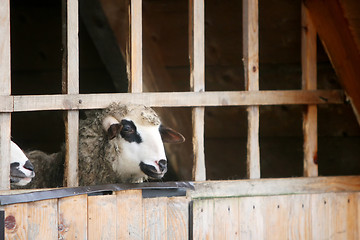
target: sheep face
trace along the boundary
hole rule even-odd
[[[116,154],[111,154],[116,157],[111,158],[112,169],[119,174],[122,182],[141,182],[149,177],[156,179],[161,179],[167,171],[167,160],[163,142],[179,143],[184,141],[184,137],[179,133],[174,130],[163,126],[155,113],[150,109],[146,109],[156,116],[157,121],[149,121],[149,116],[146,116],[146,110],[140,113],[135,111],[129,111],[126,115],[121,117],[111,116],[107,116],[103,121],[103,126],[108,138],[109,148],[115,150]],[[108,149],[104,152],[111,152]]]
[[[23,186],[29,183],[35,175],[33,166],[29,159],[27,158],[23,152],[15,143],[11,141],[11,152],[10,173],[10,181],[12,185],[21,186]]]

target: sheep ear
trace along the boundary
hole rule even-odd
[[[118,120],[111,116],[107,116],[102,122],[104,130],[107,132],[108,139],[110,140],[116,137],[119,132],[121,131],[122,127]]]
[[[163,142],[170,143],[183,143],[185,140],[184,136],[178,132],[168,127],[161,125],[160,124],[159,131],[160,132]]]

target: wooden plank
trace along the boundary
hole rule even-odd
[[[243,0],[243,55],[245,79],[245,89],[249,91],[259,91],[259,48],[258,25],[258,0]],[[247,172],[248,178],[254,179],[255,178],[260,178],[260,161],[259,138],[259,106],[248,106],[248,132],[247,155]]]
[[[91,240],[92,239],[97,240],[101,239],[104,240],[106,239],[111,240],[116,239],[116,195],[105,195],[101,196],[88,196],[88,231],[87,239]]]
[[[218,181],[194,182],[195,191],[188,191],[188,196],[194,198],[223,197],[250,196],[282,195],[287,194],[325,193],[328,192],[351,192],[360,191],[360,176],[344,176],[340,177],[327,177],[305,178],[307,177],[297,178],[266,179],[246,180]]]
[[[188,239],[189,235],[189,201],[190,199],[186,197],[170,197],[172,198],[168,198],[167,209],[167,238],[170,239]]]
[[[214,199],[200,199],[198,200],[194,200],[193,203],[193,219],[192,217],[193,224],[192,228],[193,230],[193,234],[192,239],[205,239],[209,240],[214,239],[214,230],[215,232],[214,225]]]
[[[168,239],[167,232],[167,197],[158,197],[156,198],[149,198],[143,199],[143,223],[144,239]]]
[[[143,213],[142,194],[142,190],[128,190],[116,192],[117,200],[117,228],[116,226],[117,234],[117,239],[143,239]]]
[[[87,239],[87,195],[80,195],[77,196],[62,198],[58,200],[58,210],[59,212],[58,217],[59,217],[58,221],[59,225],[58,229],[59,239]]]
[[[240,239],[239,213],[239,198],[220,198],[214,200],[214,226],[216,226],[216,230],[214,232],[214,239]]]
[[[266,239],[264,231],[263,198],[261,197],[254,197],[250,198],[239,198],[239,213],[240,239]]]
[[[194,92],[205,92],[205,36],[204,38],[205,30],[205,15],[204,0],[189,0],[189,47],[190,69],[190,90]],[[194,153],[192,178],[196,181],[202,181],[206,180],[205,154],[204,153],[204,108],[195,108],[192,110],[193,148]]]
[[[142,79],[143,75],[142,64],[142,0],[131,0],[130,3],[130,44],[131,56],[130,61],[131,61],[130,65],[131,69],[130,85],[130,89],[129,89],[131,93],[142,92]]]
[[[27,204],[15,204],[13,205],[9,205],[5,207],[4,206],[5,214],[5,239],[27,239],[28,225],[28,214],[27,210],[28,210]]]
[[[301,15],[302,27],[301,35],[302,63],[302,89],[307,90],[316,90],[317,86],[317,60],[316,56],[317,52],[316,41],[316,30],[311,19],[307,8],[306,8],[302,2],[301,9],[302,17]],[[318,142],[317,139],[317,105],[308,105],[304,111],[303,120],[304,146],[304,176],[309,177],[318,176],[317,151]]]
[[[304,194],[300,195],[290,195],[285,198],[290,204],[288,214],[288,221],[286,221],[288,226],[288,239],[297,239],[302,240],[311,239],[310,235],[312,227],[311,224],[311,208],[310,204],[311,194]]]
[[[193,161],[192,178],[195,181],[205,181],[206,179],[205,153],[204,152],[204,107],[197,107],[192,109],[192,122],[193,136],[192,140],[193,144],[194,157]]]
[[[324,0],[306,0],[305,5],[308,9],[319,36],[327,52],[337,74],[351,102],[358,121],[360,124],[360,82],[357,77],[360,76],[360,70],[359,66],[360,58],[360,53],[356,45],[356,43],[349,27],[348,21],[345,17],[340,1],[336,0],[322,1]]]
[[[78,33],[79,29],[78,18],[78,1],[74,1],[62,0],[63,7],[62,11],[63,17],[63,44],[65,47],[63,58],[63,75],[62,84],[63,88],[62,90],[64,94],[79,94],[79,46]],[[65,115],[65,142],[66,146],[65,167],[65,186],[72,187],[78,186],[78,122],[79,116],[77,111],[68,111]]]
[[[0,63],[1,61],[0,68],[1,79],[0,82],[0,95],[4,95],[7,96],[11,94],[11,77],[10,54],[10,2],[7,0],[1,0],[0,4]],[[11,115],[8,113],[0,113],[0,180],[0,190],[10,189],[10,149]]]
[[[136,93],[132,94],[128,93],[108,94],[84,94],[62,95],[40,95],[14,96],[14,112],[29,111],[54,110],[94,109],[107,107],[111,102],[131,102],[135,104],[142,104],[153,107],[186,107],[199,106],[203,107],[210,106],[236,106],[259,105],[273,105],[306,104],[340,104],[344,103],[344,98],[342,91],[334,90],[322,90],[310,91],[291,90],[287,91],[243,91],[223,92],[219,91],[215,92],[180,92],[168,93],[164,92],[160,93]]]
[[[42,239],[46,240],[51,239],[58,239],[58,214],[57,207],[58,199],[49,199],[51,200],[46,200],[28,203],[28,226],[27,239],[34,239],[38,240]]]

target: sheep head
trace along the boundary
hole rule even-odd
[[[11,140],[11,148],[10,175],[10,183],[13,185],[18,186],[22,186],[26,185],[31,182],[32,179],[35,175],[33,166],[29,159],[25,156],[24,152],[13,142]]]
[[[120,177],[120,182],[141,182],[149,177],[156,179],[161,179],[167,171],[167,161],[163,142],[172,143],[179,143],[184,142],[185,138],[178,132],[161,124],[159,117],[151,108],[140,105],[133,105],[129,104],[125,105],[113,104],[106,109],[102,115],[101,123],[106,144],[104,152],[107,156],[104,158],[111,163],[113,169]]]

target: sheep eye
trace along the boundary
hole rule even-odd
[[[129,125],[124,125],[122,129],[123,133],[127,134],[131,134],[134,133],[134,129]]]

